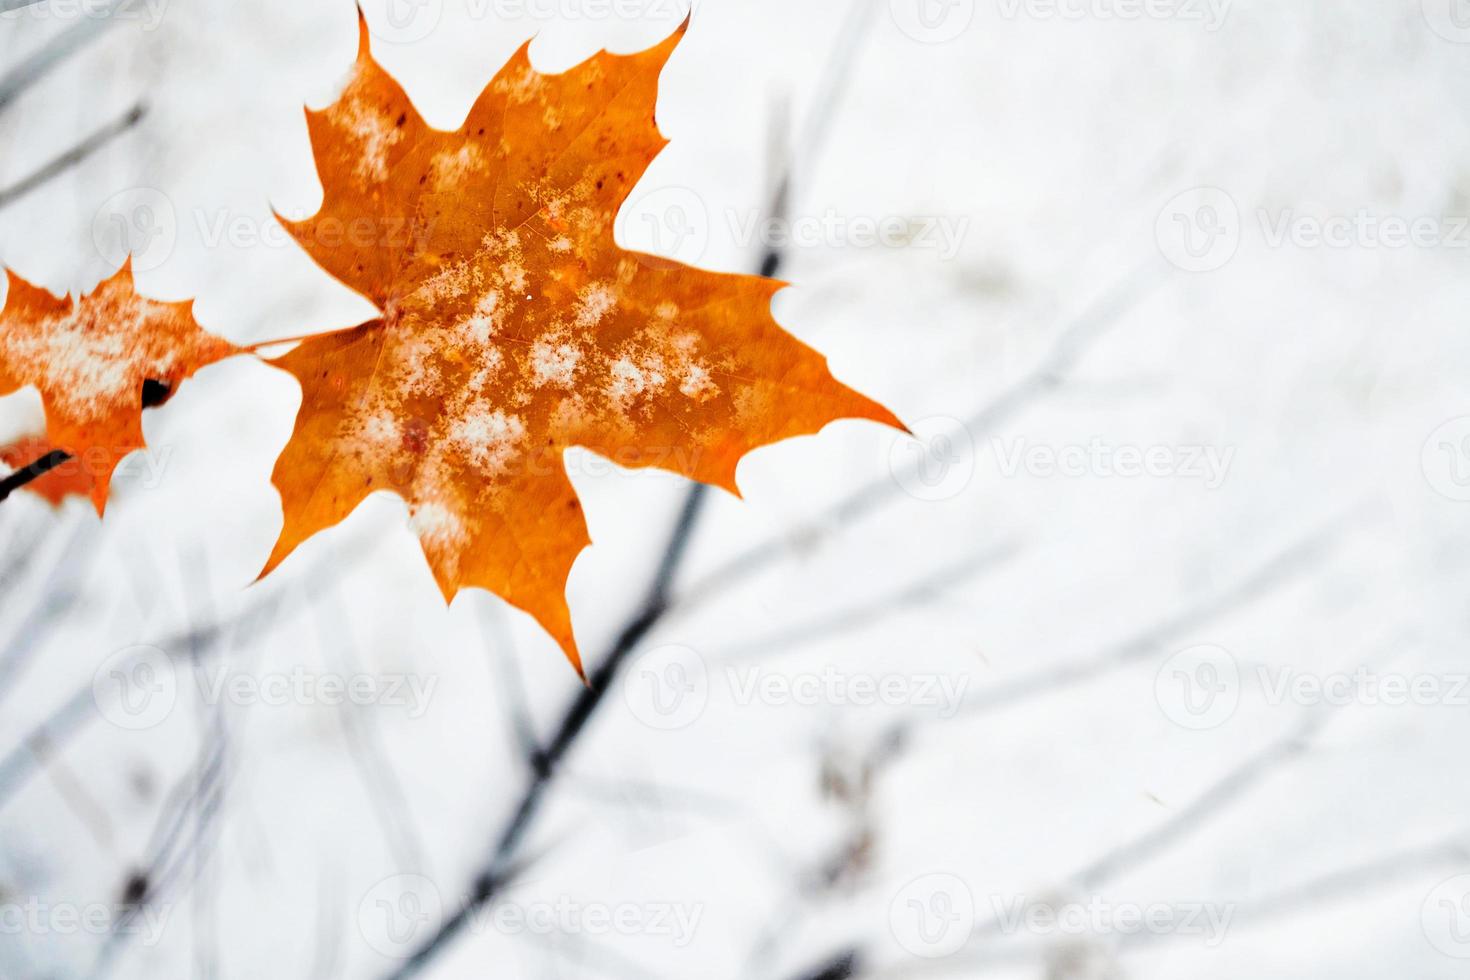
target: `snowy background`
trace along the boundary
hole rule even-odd
[[[836,376],[896,410],[918,439],[853,421],[751,454],[738,472],[746,501],[709,492],[673,565],[667,603],[579,728],[565,721],[584,691],[548,636],[494,596],[469,591],[446,610],[397,499],[380,494],[253,586],[282,521],[269,475],[300,400],[292,378],[243,356],[206,369],[144,422],[149,446],[116,481],[105,523],[80,499],[55,510],[26,492],[0,505],[0,977],[425,977],[1010,978],[1463,977],[1470,966],[1470,664],[1465,646],[1470,578],[1470,5],[1457,0],[703,0],[663,77],[657,118],[671,141],[626,205],[619,239],[711,268],[752,271],[771,248],[782,257],[778,318],[826,355]],[[0,15],[0,262],[53,291],[87,290],[134,252],[139,288],[160,299],[196,298],[200,324],[241,344],[351,325],[371,308],[316,268],[270,217],[309,215],[321,200],[300,107],[332,101],[353,59],[357,32],[350,2],[50,0]],[[685,16],[671,0],[380,0],[364,3],[377,54],[433,124],[449,128],[526,37],[543,71],[653,44]],[[594,540],[568,587],[579,644],[594,669],[643,608],[690,489],[679,478],[568,454]],[[0,442],[41,427],[40,399],[30,390],[0,400]],[[792,166],[789,213],[767,208],[781,160]],[[527,790],[540,804],[493,862]]]

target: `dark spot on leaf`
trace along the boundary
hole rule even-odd
[[[163,404],[171,396],[171,387],[168,383],[152,379],[145,379],[142,385],[141,396],[141,403],[143,408],[155,407]]]
[[[401,113],[397,119],[395,123],[395,127],[401,127],[405,125],[406,121],[406,113]]]

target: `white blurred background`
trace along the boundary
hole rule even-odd
[[[828,355],[836,376],[896,410],[918,438],[853,421],[751,454],[739,469],[744,502],[573,452],[567,460],[596,544],[577,561],[568,592],[588,666],[623,656],[590,695],[530,618],[479,591],[445,608],[397,499],[379,494],[254,586],[281,522],[270,474],[300,400],[291,377],[244,356],[204,370],[144,423],[150,445],[115,482],[105,522],[80,498],[55,509],[28,492],[0,504],[0,973],[8,977],[1004,978],[1464,977],[1470,966],[1470,666],[1465,645],[1470,552],[1470,3],[1446,0],[702,0],[661,81],[658,121],[671,142],[626,204],[619,240],[711,268],[748,272],[779,255],[781,322]],[[354,324],[372,311],[286,240],[270,209],[299,218],[321,201],[300,107],[333,100],[357,45],[350,0],[43,0],[0,16],[0,263],[57,292],[88,290],[132,252],[140,289],[160,299],[195,297],[202,326],[244,344]],[[364,3],[376,53],[432,123],[449,128],[526,37],[542,71],[655,43],[686,15],[676,0],[378,0]],[[40,398],[28,390],[0,400],[0,442],[41,428]],[[793,176],[786,213],[767,206],[784,160]],[[649,607],[661,564],[668,594]]]

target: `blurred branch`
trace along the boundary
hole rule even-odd
[[[41,590],[41,598],[11,635],[0,654],[0,704],[18,687],[16,680],[39,650],[47,631],[45,626],[69,611],[78,602],[79,590],[75,583],[67,580],[67,576],[80,564],[81,558],[95,539],[97,526],[94,521],[78,521],[60,548],[60,554],[46,575]]]
[[[957,717],[1012,707],[1038,697],[1053,695],[1062,689],[1089,681],[1128,664],[1143,660],[1213,620],[1271,594],[1285,582],[1323,560],[1335,546],[1341,520],[1290,545],[1216,595],[1133,636],[1098,653],[1037,672],[968,698]]]
[[[66,59],[96,38],[112,23],[112,15],[132,0],[114,0],[107,9],[98,13],[90,13],[23,61],[0,77],[0,112],[17,100],[19,95]],[[0,12],[19,9],[33,4],[37,0],[3,0]]]
[[[980,550],[898,587],[889,593],[867,599],[851,607],[750,640],[743,641],[726,650],[724,660],[758,655],[764,657],[821,638],[825,638],[877,623],[899,612],[931,600],[944,589],[956,586],[970,578],[991,571],[1013,558],[1020,550],[1019,542],[1009,542]]]
[[[0,189],[0,208],[4,208],[31,191],[80,163],[116,137],[128,131],[140,122],[146,113],[146,106],[139,102],[129,109],[123,116],[98,130],[33,173],[10,186]]]
[[[1342,900],[1356,898],[1436,869],[1462,867],[1470,856],[1470,827],[1426,845],[1406,849],[1342,869],[1330,871],[1255,901],[1215,903],[1231,908],[1230,930],[1256,925],[1279,927],[1287,916],[1305,913]],[[993,948],[964,958],[967,967],[1001,967],[1032,963],[1045,950],[1033,944]],[[1177,931],[1121,932],[1112,937],[1118,953],[1195,938]],[[873,975],[910,980],[918,971],[909,964],[879,971]]]
[[[1236,804],[1278,769],[1302,755],[1310,746],[1312,740],[1329,721],[1341,713],[1342,705],[1330,704],[1311,711],[1289,731],[1253,753],[1223,777],[1217,780],[1182,809],[1157,826],[1101,856],[1068,877],[1063,886],[1092,893],[1194,834]],[[1004,928],[1003,920],[990,919],[974,931],[967,941],[971,944],[995,938]],[[1389,647],[1394,652],[1401,644],[1393,642]]]
[[[391,977],[404,978],[416,974],[465,928],[474,912],[493,898],[506,882],[508,870],[515,867],[518,849],[561,763],[604,698],[621,667],[641,640],[669,611],[671,582],[683,559],[709,488],[697,483],[689,491],[642,607],[626,622],[617,639],[568,710],[552,739],[534,760],[534,776],[508,823],[501,832],[489,859],[475,876],[471,896]],[[846,33],[823,72],[834,94],[848,78],[861,31]],[[792,170],[802,161],[792,161],[773,183],[768,214],[778,219],[788,216]],[[762,254],[757,266],[762,275],[775,276],[784,262],[784,251],[773,246]],[[872,0],[856,0],[849,13],[850,18],[865,17]],[[817,140],[811,140],[807,151],[814,152]]]
[[[540,749],[528,707],[528,700],[516,658],[516,650],[505,621],[503,608],[497,604],[481,603],[478,619],[481,635],[492,662],[492,668],[498,672],[498,683],[493,685],[494,691],[503,701],[517,745],[523,757],[535,768]]]
[[[298,608],[310,608],[361,556],[370,553],[380,541],[361,537],[352,546],[327,555],[302,571],[300,578],[256,585],[261,597],[225,621],[199,626],[189,626],[153,644],[171,655],[174,649],[196,650],[195,664],[214,654],[228,638],[240,643],[267,629],[267,622],[277,617],[290,601],[295,600]],[[35,774],[41,762],[40,748],[57,749],[100,718],[91,682],[81,686],[29,732],[19,745],[0,758],[0,807],[4,806]],[[5,660],[0,660],[0,678],[6,674]],[[0,685],[0,698],[10,689]],[[95,525],[83,523],[81,530]],[[47,595],[53,591],[48,584]]]
[[[416,974],[467,926],[475,912],[499,893],[513,876],[521,844],[562,762],[610,689],[620,667],[641,640],[665,612],[670,582],[682,561],[708,489],[699,483],[689,490],[646,599],[624,627],[608,654],[602,659],[584,687],[567,710],[555,734],[537,758],[535,771],[513,814],[498,836],[490,858],[474,876],[471,894],[423,945],[391,976],[400,979]]]
[[[1401,851],[1351,867],[1330,872],[1276,893],[1258,901],[1239,905],[1231,924],[1258,922],[1268,924],[1278,923],[1282,916],[1306,910],[1347,897],[1359,896],[1369,889],[1381,887],[1399,880],[1447,865],[1463,866],[1470,858],[1470,827],[1430,844]]]
[[[122,913],[110,925],[109,932],[93,963],[89,976],[98,977],[105,973],[116,955],[132,936],[131,926],[149,905],[155,904],[189,868],[193,870],[188,885],[196,884],[209,866],[209,835],[218,822],[227,784],[226,775],[231,746],[225,701],[200,705],[202,720],[207,724],[204,743],[193,767],[179,780],[169,798],[174,802],[161,809],[148,850],[150,855],[143,869],[131,873],[120,892]],[[217,622],[204,552],[195,550],[184,561],[183,578],[192,588],[188,614],[196,635],[202,635],[204,625]],[[192,670],[198,674],[209,646],[198,640],[188,649]],[[195,948],[196,955],[211,956],[213,944],[203,943]]]
[[[374,713],[361,711],[349,698],[336,711],[348,749],[399,871],[404,872],[425,867],[422,835],[414,821],[406,793],[379,734]],[[336,649],[340,658],[346,665],[343,676],[357,676],[363,673],[353,653],[353,633],[351,623],[335,587],[326,591],[317,609],[327,611],[333,622],[327,624],[320,615],[313,618],[323,650]]]
[[[144,867],[130,874],[118,904],[123,911],[112,923],[87,976],[95,978],[105,975],[116,954],[132,933],[131,926],[149,904],[155,904],[178,879],[204,841],[204,832],[217,816],[224,792],[224,775],[228,741],[217,710],[216,723],[196,763],[176,785],[155,824]]]
[[[13,521],[6,524],[7,538],[1,551],[6,557],[6,561],[0,568],[0,609],[37,560],[40,543],[56,525],[50,523]]]
[[[72,457],[63,450],[53,450],[29,464],[0,479],[0,501],[4,501],[14,491],[41,477]]]
[[[1151,262],[1122,280],[1065,328],[1043,360],[1018,382],[970,416],[964,423],[972,437],[995,427],[1060,386],[1081,356],[1161,281],[1155,265]],[[851,524],[887,505],[904,499],[901,483],[892,475],[874,480],[830,506],[813,521],[753,547],[721,564],[676,598],[673,604],[680,611],[687,610],[772,566],[789,552],[791,540],[810,540],[816,527]]]
[[[862,965],[861,953],[854,948],[843,950],[824,960],[814,967],[795,976],[791,980],[846,980],[857,975]]]

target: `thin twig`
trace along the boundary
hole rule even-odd
[[[336,711],[353,762],[371,802],[385,839],[400,871],[425,867],[422,835],[413,819],[410,805],[400,777],[390,761],[373,712],[364,712],[349,701]],[[326,622],[322,616],[313,617],[323,649],[335,649],[348,668],[344,673],[350,676],[363,673],[353,654],[354,641],[352,625],[336,588],[328,591],[320,607],[332,621]]]
[[[292,599],[299,599],[298,608],[308,608],[362,557],[380,543],[377,539],[361,538],[345,550],[318,560],[300,577],[302,592],[293,595],[285,586],[261,586],[263,597],[223,622],[186,627],[153,645],[167,652],[185,648],[196,651],[195,660],[197,665],[221,647],[229,631],[236,643],[242,642],[267,628],[267,621],[279,615]],[[97,707],[91,682],[79,686],[68,699],[34,727],[19,745],[0,759],[0,808],[16,795],[38,771],[43,758],[38,754],[43,746],[54,751],[102,717]],[[0,675],[4,674],[9,655],[0,659]],[[26,638],[34,627],[17,632],[19,637]],[[0,696],[12,688],[0,683]]]
[[[146,114],[146,105],[138,102],[119,118],[98,130],[73,147],[14,184],[0,190],[0,208],[6,207],[21,197],[83,161],[109,142],[137,125]]]

